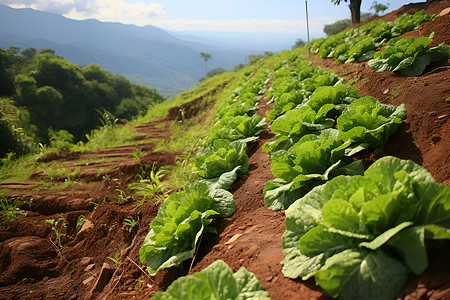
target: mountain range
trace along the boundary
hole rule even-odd
[[[102,22],[92,19],[79,21],[67,18],[57,14],[35,10],[29,8],[17,9],[0,4],[0,47],[5,48],[12,46],[18,46],[22,50],[32,46],[38,49],[51,48],[71,62],[83,66],[92,63],[96,63],[110,72],[122,74],[135,83],[141,83],[154,88],[165,96],[170,97],[197,84],[199,79],[204,76],[206,72],[220,67],[229,70],[240,63],[244,63],[248,54],[259,54],[248,50],[239,50],[235,47],[226,47],[215,42],[203,38],[169,32],[154,26],[145,26],[127,25],[120,23]],[[206,62],[200,56],[201,52],[211,53],[212,58]]]

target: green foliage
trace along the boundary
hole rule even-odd
[[[342,19],[344,20],[339,20],[331,24],[329,24],[325,25],[323,30],[326,35],[329,36],[334,35],[344,30],[345,30],[345,28],[351,24],[351,20],[349,19]]]
[[[155,275],[160,269],[176,266],[180,266],[183,261],[193,257],[199,240],[203,233],[214,231],[210,225],[214,217],[218,213],[210,208],[214,200],[209,193],[208,186],[203,183],[195,183],[186,185],[184,191],[173,194],[167,198],[159,210],[157,215],[150,224],[151,229],[144,241],[143,245],[140,249],[140,257],[142,262],[147,264],[150,275]]]
[[[50,219],[44,220],[48,223],[52,225],[52,230],[54,231],[56,240],[56,246],[60,249],[62,248],[62,244],[61,240],[62,234],[62,228],[66,226],[66,222],[65,218],[61,217],[56,220],[54,219]]]
[[[210,71],[206,73],[206,75],[200,79],[199,80],[200,82],[205,80],[206,79],[222,73],[226,72],[226,70],[222,68],[217,68],[215,69]]]
[[[420,37],[416,39],[414,37],[398,38],[394,38],[388,43],[383,51],[375,53],[374,58],[368,62],[368,66],[373,70],[377,72],[382,72],[388,70],[394,72],[399,71],[402,75],[409,76],[417,76],[421,75],[427,66],[433,62],[439,61],[450,56],[450,46],[442,44],[436,47],[431,48],[429,47],[433,33],[430,37]]]
[[[222,118],[215,124],[211,127],[210,132],[208,136],[205,140],[206,144],[212,145],[215,140],[220,139],[226,139],[230,141],[236,141],[249,142],[254,140],[258,138],[257,135],[264,129],[265,125],[265,120],[260,116],[256,114],[250,117],[246,115],[232,117],[230,116],[226,116]]]
[[[356,61],[365,61],[372,58],[376,50],[383,46],[385,42],[394,37],[399,36],[406,32],[417,29],[420,24],[431,20],[434,16],[428,16],[422,11],[418,11],[413,15],[406,13],[402,15],[392,22],[387,22],[380,20],[375,20],[367,23],[357,28],[351,28],[329,36],[328,38],[323,38],[312,41],[308,44],[309,51],[316,53],[320,58],[333,58],[340,63],[348,63]],[[378,4],[374,3],[377,8],[381,8]]]
[[[74,136],[67,131],[65,130],[53,131],[50,127],[49,130],[49,136],[50,146],[55,149],[67,151],[70,150],[73,145],[74,140]]]
[[[265,196],[265,203],[271,210],[282,210],[288,208],[294,201],[308,192],[314,187],[324,183],[335,176],[342,174],[350,175],[362,173],[363,169],[360,161],[353,162],[345,157],[345,150],[350,146],[351,142],[344,139],[344,134],[338,130],[334,129],[323,129],[319,135],[311,134],[304,135],[300,140],[287,150],[281,150],[271,153],[271,166],[273,175],[278,179],[267,182],[263,192]]]
[[[262,299],[260,300],[269,299],[268,292],[264,291],[261,284],[255,275],[242,267],[235,274],[226,263],[221,260],[217,260],[201,271],[188,276],[182,277],[176,280],[169,286],[165,292],[157,292],[151,299],[155,300],[162,299],[180,300],[187,299]]]
[[[221,139],[215,139],[213,143],[197,155],[195,162],[198,174],[202,178],[214,178],[220,176],[220,174],[233,170],[236,166],[242,166],[241,172],[244,173],[248,170],[248,157],[246,153],[247,145],[245,142],[238,141],[230,142],[229,140]]]
[[[123,224],[123,228],[129,230],[127,231],[131,232],[135,226],[139,223],[139,218],[136,219],[136,220],[131,217],[129,218],[124,219]]]
[[[397,107],[388,105],[381,104],[378,100],[370,96],[367,96],[356,100],[349,105],[337,119],[337,128],[345,132],[346,137],[352,141],[353,147],[360,147],[360,149],[368,147],[374,148],[376,153],[381,151],[387,143],[389,138],[397,129],[397,124],[401,123],[402,119],[406,118],[406,109],[404,104]]]
[[[37,54],[35,49],[30,48],[23,51],[21,57],[18,50],[12,51],[0,49],[0,75],[4,74],[6,82],[12,82],[16,93],[5,90],[4,94],[10,95],[18,107],[26,107],[30,115],[30,122],[35,125],[35,132],[39,142],[45,143],[49,141],[49,128],[55,131],[65,130],[74,136],[75,141],[82,140],[86,133],[100,124],[95,116],[97,110],[107,110],[121,118],[130,119],[146,110],[150,104],[154,104],[166,100],[154,90],[142,85],[133,84],[127,79],[120,75],[112,75],[95,64],[84,67],[80,67],[55,54],[53,49],[43,49]],[[2,74],[2,63],[4,65]]]
[[[22,218],[26,216],[26,212],[24,212],[20,211],[20,207],[21,203],[20,199],[9,199],[2,197],[0,199],[0,218],[2,221],[5,220],[9,220]]]
[[[412,162],[392,157],[383,157],[365,171],[364,176],[339,176],[316,188],[290,206],[286,213],[286,231],[282,238],[284,258],[283,274],[288,277],[307,279],[315,275],[316,282],[332,296],[344,299],[394,299],[405,285],[409,269],[419,276],[428,265],[425,244],[425,239],[450,239],[450,207],[449,203],[450,188],[443,184],[436,183],[426,170]]]
[[[302,47],[306,45],[306,42],[301,39],[297,39],[295,43],[292,47],[292,51],[293,50],[297,48]]]
[[[372,7],[371,5],[370,10],[374,10],[376,15],[379,15],[380,11],[382,13],[386,10],[387,10],[390,4],[391,3],[388,3],[385,5],[376,1],[375,0],[372,4]]]

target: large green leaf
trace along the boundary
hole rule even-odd
[[[177,300],[194,299],[198,300],[205,299],[229,299],[233,300],[258,299],[269,299],[268,292],[264,291],[261,284],[255,275],[242,267],[234,274],[229,266],[221,260],[217,260],[201,271],[188,276],[182,277],[176,280],[169,286],[165,292],[157,292],[151,299],[157,300],[162,299]]]
[[[404,265],[382,251],[373,252],[348,249],[337,254],[328,259],[323,268],[316,273],[315,277],[317,282],[327,293],[333,297],[339,296],[339,299],[394,299],[401,291],[406,283],[408,276],[408,270]]]
[[[408,269],[420,275],[427,267],[427,255],[425,245],[426,238],[443,239],[450,239],[450,189],[447,185],[436,183],[427,171],[411,161],[406,161],[393,157],[385,157],[378,160],[367,169],[364,176],[338,176],[315,188],[292,204],[286,211],[286,231],[282,238],[283,251],[285,258],[283,262],[283,274],[291,278],[301,277],[305,279],[315,275],[317,283],[325,289],[331,296],[346,299],[391,299],[396,297],[406,280]]]
[[[204,183],[197,182],[186,185],[184,191],[173,194],[167,198],[150,225],[151,229],[145,239],[143,245],[139,250],[141,261],[147,263],[149,272],[153,275],[157,273],[160,269],[175,266],[179,266],[185,260],[193,257],[198,240],[203,233],[212,230],[208,226],[212,221],[214,216],[218,213],[210,209],[214,200],[209,193],[208,186]]]

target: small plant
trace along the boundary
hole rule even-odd
[[[146,153],[143,151],[139,148],[138,147],[132,155],[134,160],[140,163],[141,161],[141,157]]]
[[[122,253],[120,252],[116,252],[113,257],[108,256],[107,258],[114,262],[117,268],[121,268],[120,267],[122,263]]]
[[[118,199],[117,197],[116,203],[119,204],[126,200],[127,196],[125,192],[119,189],[116,189],[117,192],[119,192]]]
[[[97,209],[100,204],[100,203],[92,202],[92,201],[89,203],[93,205],[92,213],[94,213],[96,209]],[[106,201],[106,197],[104,197],[102,202],[101,203],[105,203]]]
[[[61,239],[61,232],[62,228],[66,226],[66,222],[65,218],[62,217],[57,220],[53,219],[50,219],[46,220],[46,222],[52,225],[52,230],[54,231],[56,238],[56,246],[60,249],[62,248]]]
[[[136,282],[133,288],[135,291],[141,290],[139,289],[142,287],[143,281],[140,277]]]
[[[80,215],[77,220],[76,225],[75,231],[77,235],[78,231],[79,232],[83,225],[87,220],[87,219],[84,215]]]
[[[2,219],[9,220],[14,219],[18,219],[26,216],[26,212],[20,212],[19,207],[19,202],[15,200],[9,200],[6,198],[1,198],[0,201],[0,208]]]
[[[129,233],[130,232],[131,232],[135,226],[139,223],[139,216],[136,220],[131,217],[129,218],[124,219],[123,224],[123,229],[127,229]]]
[[[166,183],[161,180],[167,175],[168,170],[166,167],[162,167],[157,170],[157,165],[158,164],[154,163],[150,172],[145,172],[147,173],[146,180],[141,176],[139,182],[135,183],[129,185],[129,188],[136,191],[133,197],[140,196],[144,197],[137,203],[137,207],[141,206],[148,199],[152,199],[156,204],[166,197],[167,197],[168,187]]]

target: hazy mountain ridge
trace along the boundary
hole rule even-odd
[[[208,70],[220,67],[229,70],[246,59],[244,53],[197,42],[183,40],[155,26],[147,26],[141,27],[116,23],[101,22],[96,20],[86,20],[82,21],[72,20],[56,14],[28,9],[14,9],[4,5],[0,5],[0,47],[18,46],[22,50],[29,47],[55,49],[57,54],[62,55],[70,61],[83,66],[93,62],[113,73],[120,73],[136,83],[142,83],[155,88],[166,96],[170,96],[194,86],[205,73],[205,64],[200,56],[200,52],[207,52],[212,54],[212,59],[208,61]]]

